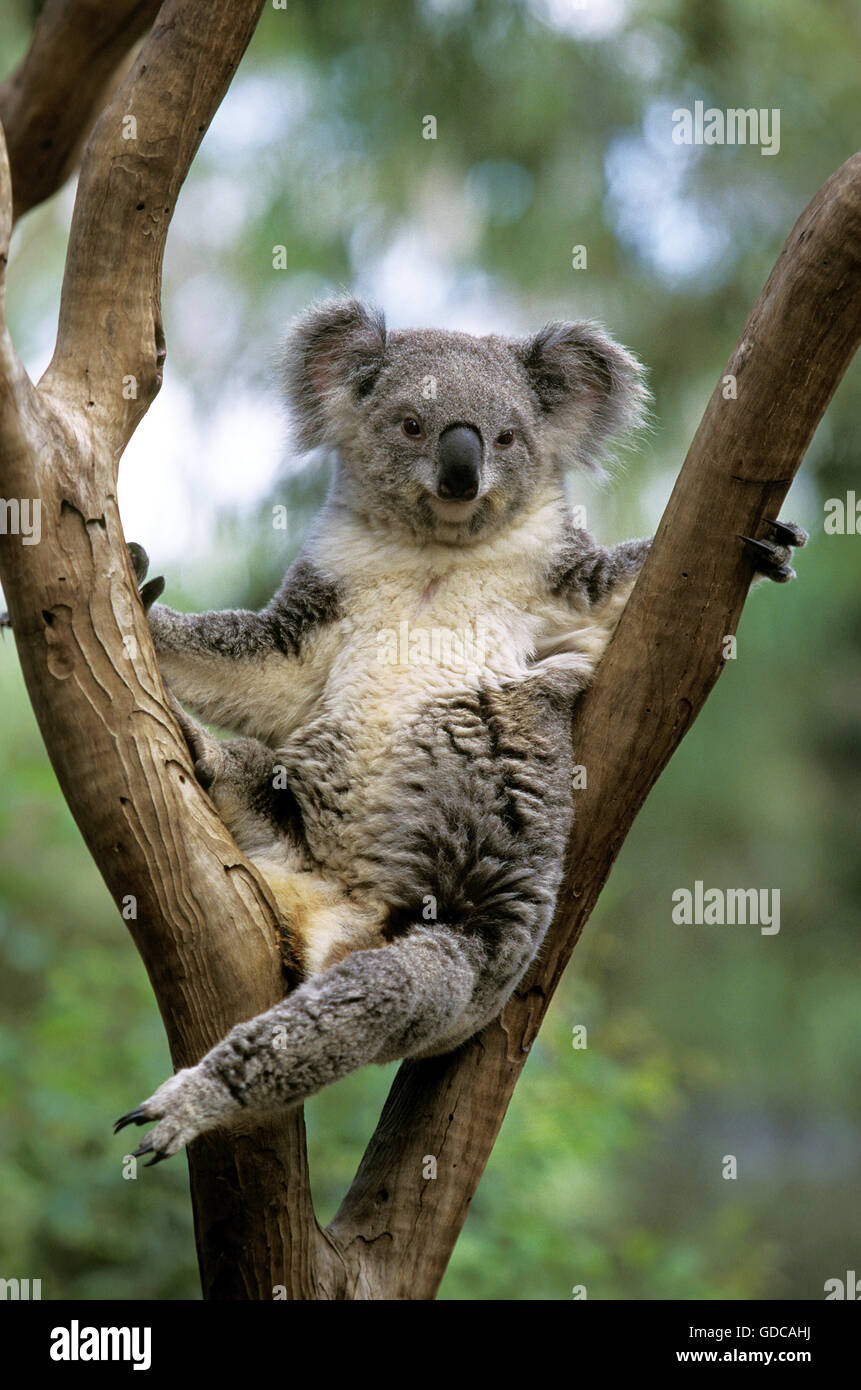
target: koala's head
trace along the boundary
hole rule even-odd
[[[596,471],[607,440],[641,421],[647,396],[640,364],[593,323],[552,323],[531,337],[518,339],[433,330],[387,331],[382,315],[353,299],[338,299],[311,309],[292,327],[285,358],[287,390],[301,448],[331,445],[338,452],[337,496],[355,512],[379,523],[405,528],[418,538],[463,544],[500,525],[560,488],[564,470],[573,465]]]

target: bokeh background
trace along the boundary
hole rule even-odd
[[[852,0],[587,0],[291,0],[286,12],[270,6],[181,195],[168,242],[163,290],[168,353],[165,384],[122,463],[121,503],[127,535],[145,543],[176,607],[259,605],[271,594],[327,488],[329,461],[292,455],[274,366],[286,322],[314,296],[343,286],[379,301],[392,323],[523,332],[552,317],[598,317],[648,364],[655,426],[603,490],[571,480],[601,541],[652,532],[714,383],[797,214],[858,143],[861,12]],[[841,384],[783,513],[811,529],[796,585],[755,589],[740,624],[738,653],[635,824],[535,1046],[441,1290],[446,1299],[561,1299],[583,1283],[592,1299],[822,1298],[824,1281],[861,1266],[858,1189],[861,1164],[858,928],[861,858],[858,852],[861,536],[824,534],[824,502],[856,488],[861,362]],[[0,646],[0,1206],[0,1276],[42,1278],[43,1297],[196,1299],[199,1295],[184,1161],[127,1182],[109,1122],[164,1078],[169,1056],[145,973],[58,791],[21,682],[13,641]],[[9,306],[15,341],[35,376],[50,359],[73,186],[22,221],[13,243]],[[311,1165],[320,1218],[333,1214],[375,1122],[393,1070],[360,1072],[308,1104]],[[673,925],[670,894],[694,883],[781,889],[781,931]],[[695,103],[781,110],[781,150],[674,145],[671,111]],[[24,50],[32,6],[11,0],[0,11],[0,66],[5,75]],[[272,528],[274,504],[287,504],[290,530]],[[587,246],[588,269],[572,269],[572,246]],[[571,1047],[575,1024],[588,1027],[587,1050]],[[737,1180],[721,1177],[727,1154],[738,1158]],[[423,139],[424,116],[436,116],[437,140]],[[286,270],[273,269],[273,247],[286,247]]]

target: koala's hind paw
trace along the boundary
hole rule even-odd
[[[739,537],[754,553],[756,568],[760,576],[779,582],[786,582],[796,577],[791,562],[794,548],[800,548],[806,544],[809,538],[808,533],[802,528],[794,523],[765,518],[765,524],[770,528],[774,540],[760,540],[746,536]]]
[[[149,567],[149,557],[144,548],[138,542],[128,542],[127,547],[132,565],[139,587],[140,596],[144,609],[144,613],[148,613],[151,606],[161,595],[165,586],[164,576],[158,576],[144,583]]]
[[[204,1073],[199,1066],[181,1070],[168,1080],[146,1101],[120,1118],[114,1125],[115,1134],[130,1124],[143,1125],[155,1122],[154,1128],[146,1135],[133,1153],[133,1157],[153,1156],[145,1166],[152,1166],[172,1156],[201,1134],[214,1127],[239,1111],[240,1107],[227,1090],[216,1078]]]
[[[168,690],[168,702],[183,734],[192,759],[197,780],[204,790],[208,791],[223,771],[224,761],[223,753],[218,742],[186,712],[173,694]]]

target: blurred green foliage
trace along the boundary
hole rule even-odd
[[[800,0],[659,0],[590,8],[621,17],[584,38],[585,15],[564,1],[428,0],[296,1],[287,12],[269,9],[181,197],[164,274],[169,367],[203,413],[230,394],[265,389],[269,356],[289,313],[339,283],[392,295],[411,321],[459,322],[462,306],[489,327],[525,328],[562,315],[599,316],[648,363],[655,397],[655,432],[610,492],[586,494],[602,540],[651,529],[722,365],[797,213],[857,142],[859,9],[846,0],[811,7]],[[859,1032],[859,612],[859,537],[823,535],[822,501],[857,486],[853,431],[861,400],[857,363],[838,391],[784,512],[814,532],[791,589],[757,588],[742,619],[737,655],[639,817],[535,1046],[441,1290],[445,1298],[560,1299],[584,1283],[591,1298],[821,1298],[824,1279],[858,1267],[861,1248],[856,1190],[861,1150]],[[42,1278],[44,1297],[198,1298],[185,1169],[181,1159],[129,1182],[108,1123],[168,1074],[169,1057],[145,973],[57,791],[8,640],[0,651],[0,1089],[0,1276]],[[223,513],[204,562],[170,565],[170,600],[189,607],[262,602],[269,595],[326,488],[322,463],[298,471],[287,462],[274,490],[240,513]],[[334,1214],[391,1082],[392,1068],[354,1075],[307,1106],[311,1167],[320,1219]],[[23,222],[13,260],[12,315],[16,341],[34,355],[53,330],[69,200],[65,194]],[[710,105],[781,108],[781,154],[736,147],[684,152],[669,142],[670,111],[700,98]],[[782,931],[673,926],[670,894],[694,883],[780,887]],[[26,43],[25,5],[0,14],[0,48],[7,71]],[[291,531],[272,531],[272,501],[288,502]],[[272,272],[274,244],[289,248],[289,274]],[[571,269],[572,245],[588,246],[588,272]],[[438,140],[420,138],[427,113],[438,119]],[[726,1154],[738,1157],[738,1180],[721,1178]],[[587,1025],[588,1048],[571,1047],[574,1025]]]

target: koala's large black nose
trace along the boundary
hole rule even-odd
[[[437,493],[440,498],[451,500],[470,500],[476,497],[479,488],[482,448],[480,435],[474,427],[465,425],[452,425],[443,431],[439,439],[438,456],[439,471],[437,482]]]

